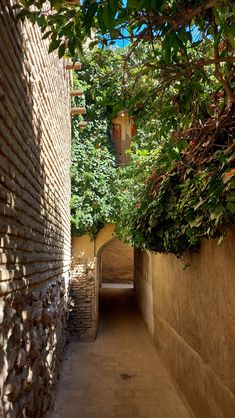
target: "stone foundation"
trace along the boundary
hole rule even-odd
[[[68,315],[67,302],[65,296],[64,280],[59,280],[40,289],[29,290],[26,295],[25,292],[17,292],[14,297],[10,296],[1,300],[1,355],[0,359],[1,379],[1,405],[4,417],[19,418],[39,418],[46,415],[51,406],[53,394],[52,390],[58,374],[59,364],[63,351],[67,336],[66,330]]]

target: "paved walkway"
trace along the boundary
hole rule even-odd
[[[134,298],[134,291],[127,288],[123,289],[111,288],[106,287],[101,290],[100,305],[100,325],[97,340],[93,343],[71,343],[67,351],[56,397],[56,405],[53,418],[192,418],[191,414],[185,405],[163,366],[150,340],[146,329],[138,313]]]

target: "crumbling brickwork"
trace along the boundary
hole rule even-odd
[[[67,308],[67,292],[70,264],[70,231],[69,210],[70,188],[70,125],[68,80],[63,60],[59,60],[56,53],[47,55],[48,41],[42,41],[39,29],[26,23],[20,30],[16,25],[10,3],[5,0],[0,0],[0,354],[0,416],[6,418],[34,418],[46,416],[51,404],[51,392],[57,373],[59,360],[66,340]]]
[[[69,330],[74,339],[82,341],[94,341],[96,336],[98,320],[98,283],[95,271],[95,261],[90,263],[81,264],[78,260],[74,260],[72,272],[70,291],[71,304],[70,305],[70,315]]]

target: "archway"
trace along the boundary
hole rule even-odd
[[[133,284],[134,260],[134,252],[132,248],[124,244],[116,238],[113,238],[105,243],[99,250],[97,256],[97,273],[100,284],[104,283],[115,284]]]
[[[107,282],[111,282],[112,286],[127,286],[127,282],[133,279],[133,267],[134,263],[133,256],[133,249],[123,244],[118,240],[114,238],[114,231],[115,225],[111,224],[107,224],[99,233],[93,241],[88,235],[77,237],[73,237],[72,243],[73,259],[72,274],[70,286],[70,298],[71,302],[70,315],[70,332],[73,337],[82,341],[90,341],[95,339],[98,325],[99,291],[102,281]]]

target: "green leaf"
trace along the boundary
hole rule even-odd
[[[227,208],[230,213],[235,214],[235,202],[228,202],[227,204]]]
[[[152,8],[156,10],[160,10],[162,5],[163,5],[164,1],[165,0],[150,0],[150,4],[151,8]],[[147,0],[146,2],[146,6],[148,4]]]
[[[110,4],[108,4],[103,10],[103,21],[107,29],[111,30],[112,31],[114,27],[115,23],[114,19],[116,12],[110,6]]]
[[[24,21],[24,20],[28,14],[28,11],[24,9],[21,9],[23,10],[19,10],[21,11],[17,13],[16,18],[17,21]]]
[[[98,3],[94,2],[96,3],[92,3],[89,8],[88,8],[84,18],[84,23],[85,31],[87,35],[90,35],[91,27],[92,27],[93,19],[98,9]]]
[[[58,50],[58,54],[59,58],[62,58],[64,56],[66,47],[64,43],[63,43],[61,44],[60,45]]]
[[[49,31],[47,31],[42,37],[42,39],[45,39],[49,37],[52,32],[51,30]]]
[[[59,47],[61,41],[59,40],[61,39],[53,39],[50,44],[49,47],[48,52],[50,53],[52,52]]]
[[[195,227],[196,228],[200,227],[202,223],[203,219],[203,218],[202,214],[201,216],[197,216],[194,220],[190,221],[189,222],[190,227],[193,228]]]
[[[107,30],[107,29],[104,23],[103,16],[103,10],[100,6],[97,13],[97,17],[100,28],[102,34],[105,34]]]
[[[194,206],[194,210],[196,210],[204,204],[205,204],[206,200],[201,198],[200,198],[198,203]]]
[[[137,9],[141,8],[140,7],[140,3],[142,3],[138,0],[128,0],[127,3],[127,7]]]
[[[230,201],[235,201],[235,190],[231,190],[228,195],[227,200]]]

